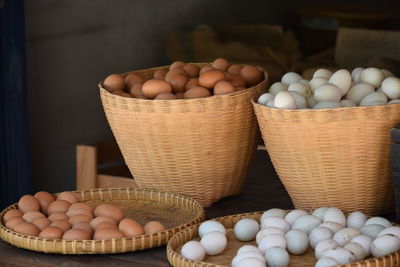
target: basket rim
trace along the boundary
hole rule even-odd
[[[196,217],[192,220],[172,228],[169,228],[154,234],[147,234],[131,237],[116,238],[97,240],[74,240],[52,239],[44,238],[36,236],[31,236],[18,233],[6,227],[3,223],[3,217],[6,212],[12,209],[17,209],[18,203],[11,204],[0,212],[0,239],[13,245],[16,246],[15,239],[34,240],[44,242],[59,242],[63,244],[71,243],[76,244],[90,243],[91,244],[101,244],[108,241],[129,241],[153,238],[159,238],[163,235],[169,236],[169,232],[174,233],[185,228],[204,220],[205,214],[203,206],[196,200],[185,195],[176,193],[159,190],[143,188],[123,187],[115,187],[111,188],[100,188],[81,190],[70,191],[79,194],[83,197],[85,193],[90,193],[91,198],[96,193],[100,191],[100,198],[81,200],[78,202],[83,202],[95,200],[117,200],[121,198],[113,198],[103,197],[101,193],[106,192],[117,191],[121,193],[139,192],[169,196],[173,199],[179,200],[180,206],[188,208],[192,205],[195,207],[194,211],[196,211]],[[112,251],[95,253],[88,251],[82,252],[85,254],[95,254],[114,253],[129,252],[138,250],[140,249],[132,249],[134,250],[129,250],[110,252]],[[61,254],[58,252],[53,252],[49,250],[39,250],[26,247],[21,247],[23,248],[36,251],[49,253],[56,253]],[[152,242],[156,244],[148,248],[153,248],[164,244],[156,245],[160,242]],[[11,234],[12,238],[6,238],[5,233]],[[82,254],[82,253],[72,253],[68,252],[63,254]],[[158,202],[162,202],[155,200],[147,200],[145,201]],[[132,198],[132,200],[141,200],[140,196],[138,199]],[[55,193],[53,195],[57,195],[60,193]],[[183,201],[188,202],[185,205]]]
[[[196,228],[198,228],[201,223],[197,223],[178,232],[168,241],[167,246],[167,255],[169,263],[173,266],[173,259],[176,259],[181,265],[178,266],[190,266],[213,267],[229,267],[226,265],[219,264],[204,262],[206,261],[194,261],[186,258],[176,251],[176,248],[172,248],[172,242],[175,242],[176,239],[183,237],[187,237],[189,232]],[[400,258],[400,250],[399,250],[388,255],[374,258],[369,258],[362,261],[354,262],[348,264],[338,265],[334,267],[344,267],[355,266],[359,267],[370,266],[371,263],[373,266],[382,266],[376,262],[377,260],[390,261],[392,257]],[[217,221],[221,223],[232,221],[234,219],[238,219],[245,218],[248,216],[260,216],[266,211],[257,211],[251,212],[228,215],[220,217],[208,219]],[[398,225],[396,223],[390,222],[394,225]],[[182,243],[178,244],[182,246]],[[378,265],[373,265],[374,263]],[[198,236],[198,233],[195,234]]]

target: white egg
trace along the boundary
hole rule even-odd
[[[329,249],[323,252],[322,257],[330,257],[334,259],[340,264],[347,264],[353,262],[355,262],[355,256],[348,250],[344,248],[338,247],[337,248]]]
[[[297,73],[293,72],[289,72],[282,76],[281,82],[287,85],[289,85],[295,82],[297,82],[302,79],[304,78]]]
[[[317,102],[326,101],[328,101],[339,102],[342,96],[340,89],[335,85],[328,83],[329,84],[325,84],[315,89],[314,93],[314,97]]]
[[[356,229],[350,228],[343,228],[334,234],[333,239],[335,241],[341,246],[343,246],[350,242],[352,239],[360,234],[360,231]]]
[[[363,70],[360,75],[360,80],[361,82],[370,84],[376,88],[379,88],[381,85],[384,78],[384,75],[380,69],[372,67],[371,67]]]
[[[378,92],[374,92],[370,93],[363,98],[360,103],[360,106],[369,106],[376,105],[377,102],[380,103],[386,104],[387,102],[387,98],[385,94]]]
[[[258,247],[264,254],[266,251],[266,250],[272,247],[280,247],[284,249],[286,249],[287,244],[286,241],[285,237],[283,237],[280,235],[274,234],[272,234],[265,237],[265,238],[261,240],[258,246]]]
[[[327,78],[317,77],[318,78],[313,78],[309,83],[311,91],[314,92],[316,88],[317,88],[323,85],[328,83],[328,79]]]
[[[396,236],[388,235],[385,235],[378,237],[372,242],[371,247],[371,254],[375,257],[379,257],[387,255],[397,251],[400,250],[400,238],[399,240]]]
[[[352,78],[350,72],[347,70],[345,69],[341,69],[332,74],[332,75],[329,80],[329,83],[332,84],[336,85],[340,90],[342,96],[346,95],[346,94],[349,90],[352,82]]]
[[[326,69],[325,69],[321,68],[323,69],[318,69],[318,70],[314,72],[313,77],[314,78],[322,77],[323,78],[329,79],[332,75],[333,74],[330,70]]]
[[[344,228],[345,227],[341,224],[334,222],[325,222],[318,226],[323,227],[325,227],[329,229],[334,233],[338,232],[339,230]]]
[[[186,258],[195,261],[200,261],[204,259],[206,253],[204,248],[199,241],[189,241],[185,243],[181,250],[181,255]]]
[[[347,226],[351,228],[358,229],[362,228],[367,220],[368,219],[366,215],[363,213],[359,211],[355,211],[355,212],[350,213],[347,218]]]
[[[232,266],[235,266],[237,263],[246,258],[257,258],[261,260],[262,261],[264,261],[264,257],[263,254],[255,252],[243,252],[245,253],[238,254],[234,257],[231,263]]]
[[[256,238],[256,243],[259,244],[259,242],[267,236],[271,234],[277,234],[283,236],[285,236],[285,231],[282,230],[282,229],[275,227],[269,227],[262,229],[257,233]]]
[[[335,222],[341,224],[342,226],[346,226],[346,218],[342,211],[339,209],[335,207],[331,207],[325,212],[324,222]]]
[[[257,267],[266,267],[265,261],[263,261],[257,258],[252,257],[250,258],[245,258],[240,261],[234,266],[232,267],[250,267],[248,266]]]
[[[282,91],[286,91],[288,89],[288,85],[285,84],[280,82],[274,82],[276,83],[272,84],[269,90],[269,93],[274,94],[272,95],[276,95],[278,92]]]
[[[309,81],[305,79],[302,79],[297,82],[305,84],[307,87],[310,87],[310,82]]]
[[[360,82],[360,78],[361,72],[365,69],[361,67],[358,67],[354,69],[353,70],[351,74],[353,82],[358,83]]]
[[[200,242],[203,246],[205,250],[207,255],[217,255],[221,253],[226,248],[227,244],[227,239],[225,234],[220,232],[214,231],[216,232],[210,232],[206,234],[201,238]]]
[[[268,101],[269,102],[265,105],[268,107],[270,107],[274,108],[275,107],[274,100],[272,100]]]
[[[375,91],[375,90],[373,86],[365,83],[358,83],[351,87],[345,98],[351,101],[357,105],[359,105],[362,99],[367,95]]]
[[[294,97],[287,91],[282,91],[278,93],[277,93],[274,100],[274,104],[276,108],[285,109],[296,109],[296,106]]]
[[[388,228],[386,227],[391,227],[392,225],[386,218],[380,217],[372,217],[368,219],[365,223],[365,225],[376,224],[382,225],[383,227]]]
[[[400,103],[400,99],[396,99],[389,101],[388,104],[395,104]]]
[[[275,227],[281,229],[286,233],[290,228],[290,224],[282,218],[280,217],[267,217],[261,221],[261,229],[263,229],[269,227]]]
[[[368,225],[364,225],[360,230],[361,233],[370,237],[373,239],[375,239],[379,233],[380,232],[384,229],[385,229],[385,227],[381,225],[377,224],[370,224]]]
[[[308,212],[298,209],[296,209],[291,211],[286,215],[285,219],[289,224],[293,224],[299,217],[306,215],[308,215]]]
[[[385,79],[384,79],[382,83],[382,92],[390,99],[396,99],[400,98],[400,79],[396,77],[389,77]]]
[[[368,257],[370,254],[370,246],[373,240],[371,237],[362,234],[355,237],[351,240],[352,243],[356,243],[362,246],[365,252],[365,256]]]
[[[302,231],[298,230],[291,230],[287,232],[285,236],[287,245],[287,249],[291,254],[298,255],[304,254],[307,250],[309,243],[308,239],[307,234]]]
[[[313,109],[320,109],[333,108],[337,108],[341,107],[340,103],[333,101],[323,101],[319,102],[313,106]]]
[[[265,218],[270,217],[277,217],[284,218],[286,216],[287,212],[288,211],[278,208],[272,208],[268,210],[264,211],[260,219],[261,223]]]
[[[322,258],[320,259],[316,262],[315,267],[329,267],[339,265],[339,264],[335,259],[331,258]]]
[[[334,233],[328,228],[319,226],[319,227],[314,228],[309,234],[309,241],[312,248],[314,249],[317,244],[321,241],[326,239],[330,239],[333,237]]]
[[[289,265],[290,257],[287,251],[286,250],[279,247],[271,247],[266,251],[264,256],[268,267],[286,267]]]
[[[317,104],[317,103],[313,95],[312,95],[308,97],[307,100],[307,105],[310,109],[311,108]]]
[[[309,90],[310,90],[308,86],[302,83],[298,82],[294,82],[289,85],[288,90],[290,92],[295,92],[303,96],[303,97],[307,97],[309,94]]]
[[[394,74],[388,70],[385,69],[381,69],[382,72],[384,76],[384,78],[390,77],[395,75]]]
[[[349,242],[343,247],[353,253],[354,257],[355,255],[355,260],[358,261],[364,260],[366,257],[366,253],[363,247],[357,243],[353,242]]]
[[[344,99],[340,101],[339,104],[343,107],[352,107],[357,106],[355,103],[350,100],[346,99]]]
[[[319,218],[315,216],[311,215],[305,215],[300,217],[293,223],[292,228],[293,229],[295,229],[303,231],[307,234],[309,233],[316,227],[322,223],[322,220]]]
[[[304,96],[296,92],[290,92],[290,94],[294,97],[295,101],[296,108],[299,109],[307,108],[307,102]]]
[[[216,231],[224,234],[226,234],[226,230],[224,226],[224,225],[219,222],[213,220],[209,220],[200,224],[198,231],[198,233],[201,239],[205,234]]]
[[[312,213],[312,215],[319,217],[323,222],[324,218],[326,211],[330,208],[328,207],[322,207],[315,209]]]
[[[383,230],[377,235],[378,237],[386,234],[393,235],[400,239],[400,227],[398,226],[390,226],[392,227],[388,227]]]
[[[263,105],[267,105],[268,102],[272,100],[274,100],[274,95],[270,93],[265,93],[261,95],[258,99],[257,103]]]
[[[253,245],[245,245],[241,247],[240,247],[238,251],[237,250],[237,255],[242,254],[240,253],[251,252],[255,252],[260,254],[261,256],[262,254],[262,252],[258,249],[259,248]]]
[[[322,256],[323,252],[324,252],[327,250],[339,247],[339,244],[335,241],[331,239],[327,239],[320,241],[316,246],[314,251],[316,259],[320,259]]]
[[[257,221],[253,219],[249,218],[243,218],[236,223],[234,227],[234,232],[237,239],[241,241],[249,241],[254,240],[260,228],[260,227]]]

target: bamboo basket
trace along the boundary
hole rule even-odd
[[[393,189],[391,179],[391,167],[390,152],[391,142],[390,133],[391,129],[400,122],[400,104],[394,104],[377,106],[341,108],[314,110],[286,110],[267,107],[256,103],[252,101],[265,145],[275,169],[297,209],[311,209],[323,206],[334,206],[346,211],[359,210],[371,215],[385,214],[394,211],[393,198]]]
[[[170,264],[176,267],[226,267],[231,266],[231,262],[240,247],[246,244],[257,245],[255,241],[247,242],[242,242],[237,240],[234,235],[233,230],[234,225],[242,218],[252,218],[259,221],[263,212],[253,212],[251,213],[246,213],[233,215],[217,218],[215,220],[220,222],[227,228],[227,236],[228,242],[227,247],[221,254],[214,256],[208,256],[202,261],[195,261],[187,259],[180,255],[180,250],[187,241],[193,240],[199,240],[198,233],[199,224],[193,225],[175,234],[169,241],[167,247],[167,254]],[[343,265],[339,265],[335,267],[394,267],[400,266],[400,251],[398,251],[383,257],[373,258],[368,258],[363,261]],[[289,267],[298,267],[315,266],[317,259],[315,258],[314,251],[309,247],[305,254],[299,256],[297,255],[290,255],[290,262]]]
[[[263,82],[250,88],[230,94],[197,99],[163,100],[147,100],[132,98],[128,98],[109,93],[99,83],[101,99],[106,116],[126,163],[139,187],[152,188],[184,194],[197,199],[203,206],[208,206],[224,197],[240,193],[244,183],[250,161],[256,148],[258,128],[250,100],[265,91],[267,83],[267,77]],[[129,72],[137,74],[147,79],[159,68],[154,68]]]
[[[142,235],[129,238],[125,238],[97,240],[75,240],[47,239],[34,236],[28,236],[17,233],[5,227],[2,222],[3,215],[9,210],[17,208],[17,204],[11,205],[0,213],[0,238],[13,245],[22,248],[39,252],[65,254],[102,254],[128,252],[142,250],[165,245],[174,233],[187,227],[200,222],[204,220],[204,209],[198,202],[185,196],[180,195],[173,193],[144,189],[122,188],[109,188],[105,189],[96,189],[80,191],[76,191],[82,201],[94,206],[104,203],[111,203],[116,205],[122,209],[126,217],[131,217],[143,225],[150,220],[160,221],[166,228],[166,230],[150,235]]]

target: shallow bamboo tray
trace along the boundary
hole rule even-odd
[[[224,197],[239,194],[242,189],[252,157],[256,149],[258,129],[254,111],[250,102],[251,98],[259,96],[266,88],[268,81],[268,73],[263,70],[266,78],[259,84],[244,90],[224,95],[219,95],[196,99],[158,100],[148,100],[125,97],[113,94],[102,88],[102,82],[99,86],[102,103],[106,116],[126,163],[139,187],[150,188],[174,192],[187,195],[199,201],[203,206],[208,206]],[[121,75],[132,73],[148,79],[159,69],[169,69],[168,66],[127,72]],[[203,67],[206,63],[199,63]]]
[[[256,241],[246,242],[242,242],[237,240],[234,235],[233,230],[234,225],[242,218],[252,218],[259,221],[263,212],[252,212],[222,217],[213,219],[220,222],[227,228],[227,234],[228,244],[223,253],[215,256],[208,256],[202,261],[193,261],[185,258],[179,253],[184,243],[190,240],[199,240],[198,233],[199,224],[193,225],[175,234],[169,241],[167,247],[167,254],[169,262],[176,267],[226,267],[231,266],[231,261],[236,255],[238,249],[245,244],[251,244],[257,246]],[[396,267],[400,266],[400,251],[396,252],[386,256],[377,258],[369,258],[363,261],[342,265],[337,265],[337,267]],[[290,255],[290,262],[289,267],[313,267],[317,261],[314,255],[314,252],[310,246],[306,253],[300,256],[294,255]]]
[[[73,254],[102,254],[128,252],[147,249],[164,245],[178,231],[204,220],[204,210],[198,202],[185,196],[180,195],[173,193],[144,189],[122,188],[110,188],[106,189],[96,189],[80,191],[76,191],[80,200],[94,206],[104,203],[111,203],[117,205],[123,210],[125,217],[133,218],[143,225],[145,223],[151,220],[161,221],[167,229],[152,235],[144,235],[128,238],[97,240],[78,240],[70,241],[58,239],[47,239],[34,236],[28,236],[17,233],[5,227],[2,223],[3,216],[6,211],[17,208],[17,203],[8,207],[0,213],[0,238],[13,245],[21,248],[48,253]]]

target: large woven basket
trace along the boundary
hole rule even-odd
[[[400,122],[400,104],[394,104],[377,106],[341,108],[314,110],[290,110],[271,108],[253,102],[253,104],[265,145],[276,171],[289,194],[296,208],[303,209],[311,209],[323,206],[335,206],[346,211],[359,210],[371,215],[383,214],[389,212],[393,212],[393,189],[391,181],[390,138],[390,129]]]
[[[251,98],[259,95],[266,89],[267,79],[259,84],[253,87],[227,95],[214,96],[198,99],[164,100],[147,100],[123,97],[109,93],[99,85],[102,102],[108,121],[127,164],[135,180],[140,187],[153,188],[185,194],[197,200],[206,207],[224,197],[240,193],[246,176],[249,164],[256,147],[257,122],[250,102]],[[154,72],[161,68],[153,68],[131,72],[146,78],[150,78]],[[160,67],[166,69],[169,67]]]
[[[0,213],[0,238],[13,245],[21,248],[48,253],[71,254],[98,254],[127,252],[147,249],[164,245],[178,231],[204,220],[204,209],[198,202],[185,196],[166,192],[144,189],[122,188],[109,188],[105,189],[96,189],[81,191],[77,191],[81,201],[88,203],[94,207],[102,203],[111,203],[116,205],[121,208],[125,216],[134,219],[143,225],[147,222],[153,220],[160,221],[167,229],[151,235],[144,235],[128,238],[109,239],[101,240],[75,240],[47,239],[34,236],[28,236],[17,233],[5,227],[2,223],[3,216],[8,210],[17,208],[17,204],[11,205]]]
[[[208,256],[202,261],[195,261],[187,259],[180,255],[181,248],[188,240],[198,240],[198,230],[199,224],[191,226],[176,233],[169,241],[167,247],[167,254],[169,262],[176,267],[228,267],[240,247],[246,244],[256,245],[256,241],[246,242],[238,241],[235,237],[232,229],[236,223],[243,218],[251,218],[259,220],[263,212],[253,212],[247,213],[226,216],[214,219],[220,222],[227,228],[227,236],[228,242],[227,247],[221,254],[214,256]],[[400,266],[400,251],[398,251],[383,257],[375,258],[369,258],[363,261],[344,265],[339,265],[335,267],[396,267]],[[316,260],[313,249],[309,248],[305,254],[299,256],[295,255],[290,255],[290,267],[302,267],[315,266]]]

